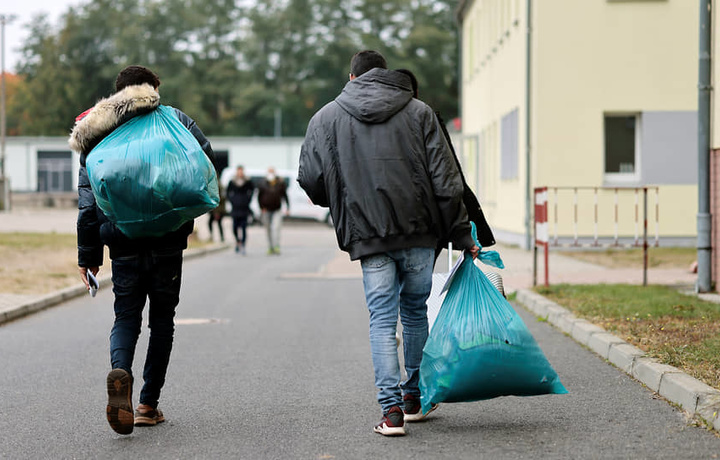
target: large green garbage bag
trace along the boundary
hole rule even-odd
[[[193,135],[178,119],[173,108],[168,106],[161,106],[152,112],[133,118],[116,129],[96,146],[87,157],[86,165],[90,182],[97,204],[106,216],[128,237],[135,238],[159,236],[178,229],[184,223],[197,217],[218,206],[219,198],[217,175],[211,162]]]
[[[565,394],[566,390],[522,320],[509,303],[473,262],[472,257],[468,254],[455,273],[424,348],[420,369],[421,406],[424,413],[428,412],[433,404],[444,402],[467,402],[512,395],[527,396],[546,394]]]

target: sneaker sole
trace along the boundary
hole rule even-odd
[[[134,415],[131,401],[132,377],[125,371],[121,369],[115,369],[110,372],[107,377],[108,404],[106,409],[107,419],[112,429],[116,432],[124,435],[132,433],[134,425]]]
[[[404,416],[404,421],[407,422],[411,422],[409,423],[421,421],[423,420],[438,407],[438,404],[434,404],[428,412],[424,414],[420,410],[418,413],[414,414],[409,414],[405,413]]]
[[[383,424],[380,428],[379,426],[374,427],[374,432],[387,436],[404,436],[406,433],[404,427],[388,427],[387,424]]]

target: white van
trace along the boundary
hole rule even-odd
[[[297,171],[276,169],[276,175],[284,179],[286,184],[289,203],[289,213],[287,217],[294,218],[315,220],[321,222],[331,225],[331,220],[328,208],[324,208],[313,204],[307,195],[297,182]],[[258,169],[244,168],[245,175],[257,186],[265,177],[267,173],[267,169]],[[229,182],[235,175],[236,171],[236,167],[228,167],[223,172],[221,176],[221,182],[225,191]],[[256,219],[253,219],[253,222],[258,219],[261,214],[257,199],[257,189],[251,202],[251,209]]]

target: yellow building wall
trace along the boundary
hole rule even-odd
[[[537,114],[534,133],[537,140],[536,181],[565,185],[601,185],[603,169],[603,113],[608,112],[630,112],[673,110],[697,110],[697,6],[694,2],[672,1],[618,2],[578,2],[563,0],[544,0],[536,12],[535,31],[535,75],[533,93]]]
[[[547,195],[548,203],[548,229],[550,240],[556,239],[566,242],[576,237],[587,242],[595,237],[607,244],[617,236],[621,240],[633,240],[638,237],[642,240],[644,211],[644,193],[642,189],[594,187],[549,187]],[[647,200],[648,239],[654,240],[658,236],[661,247],[667,243],[664,239],[670,237],[688,237],[688,222],[694,226],[697,212],[697,191],[687,186],[667,185],[647,188]]]
[[[563,0],[545,0],[538,2],[534,19],[533,80],[533,183],[537,185],[560,186],[609,186],[604,180],[604,113],[640,113],[644,111],[693,111],[697,109],[697,45],[698,15],[696,2],[672,1],[613,2],[578,2]],[[695,215],[697,207],[697,187],[693,185],[661,186],[660,233],[669,236],[695,235]],[[614,221],[600,218],[599,233],[614,234]]]
[[[524,0],[475,0],[466,12],[462,33],[463,64],[462,79],[463,164],[466,178],[477,194],[487,218],[493,229],[518,233],[523,233],[525,214],[525,196],[524,127],[525,70],[524,59],[525,53]],[[500,133],[502,117],[518,109],[518,178],[507,180],[500,180]]]
[[[531,186],[609,186],[604,181],[604,113],[641,113],[645,111],[695,111],[697,104],[697,3],[677,0],[653,1],[616,1],[535,0],[533,4],[532,38],[531,129]],[[493,229],[517,235],[525,233],[525,129],[526,21],[525,1],[476,0],[465,10],[462,32],[463,53],[462,90],[463,152],[466,176],[470,176]],[[697,204],[697,189],[695,185],[661,186],[659,232],[666,236],[690,236],[695,234],[695,216]],[[514,180],[500,180],[500,118],[516,108],[518,112],[518,177]],[[615,232],[614,219],[602,218],[597,233],[613,236]],[[596,231],[592,219],[584,219],[578,231],[590,236]],[[559,233],[572,235],[575,228],[571,221],[559,224]],[[621,224],[620,233],[634,235],[634,223]],[[634,196],[620,199],[622,204],[634,208]],[[466,171],[469,163],[480,171]],[[598,200],[615,200],[612,192],[608,196]]]

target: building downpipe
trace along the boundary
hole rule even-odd
[[[531,171],[531,86],[532,42],[532,0],[526,0],[526,74],[525,78],[526,82],[525,121],[525,131],[526,149],[525,153],[526,159],[526,191],[525,231],[526,237],[525,247],[529,250],[532,248],[532,236],[533,232],[532,225],[532,216],[533,206],[532,202]]]
[[[697,226],[697,254],[698,262],[696,292],[710,292],[712,288],[712,271],[711,263],[712,255],[710,199],[710,116],[712,84],[711,79],[712,14],[712,0],[700,0],[699,37],[698,109],[698,203]]]

